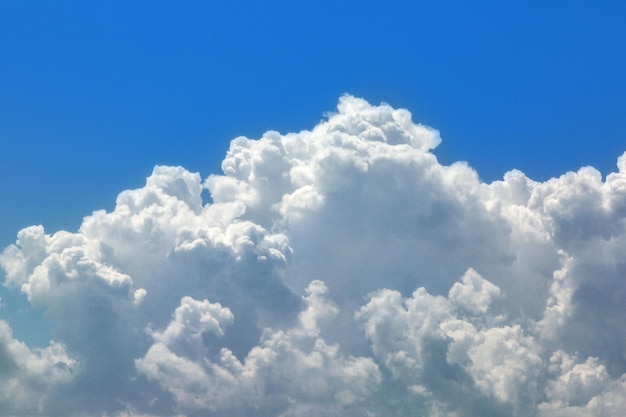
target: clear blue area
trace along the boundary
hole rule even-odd
[[[141,186],[155,164],[181,165],[204,175],[217,171],[230,140],[239,135],[257,137],[270,128],[283,132],[312,128],[335,104],[345,91],[375,103],[384,102],[411,110],[415,120],[440,129],[444,142],[435,152],[444,163],[466,159],[486,181],[498,180],[507,170],[518,168],[539,181],[590,164],[605,174],[613,170],[616,158],[626,149],[626,4],[622,1],[519,1],[271,1],[50,1],[4,0],[0,6],[0,247],[12,243],[18,230],[32,224],[43,224],[50,233],[59,229],[75,230],[85,215],[98,208],[111,209],[120,190]],[[16,313],[26,302],[3,290],[0,318],[10,318],[17,336],[36,339],[19,321],[29,313]]]

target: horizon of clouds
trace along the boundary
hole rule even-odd
[[[33,308],[41,309],[52,330],[52,342],[45,348],[34,348],[14,338],[9,323],[0,320],[0,410],[7,416],[347,416],[619,416],[626,405],[626,334],[622,333],[626,310],[626,263],[622,260],[626,239],[626,153],[617,158],[617,170],[604,178],[594,167],[583,167],[543,182],[534,181],[516,169],[506,173],[503,179],[486,184],[466,161],[443,166],[434,154],[441,140],[435,129],[413,122],[410,112],[347,95],[340,98],[337,109],[311,129],[293,133],[266,132],[260,139],[235,138],[222,163],[223,173],[202,178],[182,167],[156,166],[143,188],[121,191],[112,211],[99,210],[84,218],[78,231],[47,234],[41,225],[24,228],[0,256],[8,288],[25,294]],[[211,201],[203,201],[203,191],[209,191]]]

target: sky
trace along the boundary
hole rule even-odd
[[[8,0],[0,4],[0,293],[0,414],[11,417],[288,416],[619,416],[626,405],[626,274],[623,249],[626,245],[626,106],[624,5],[620,2],[383,2],[356,1],[248,2],[57,2]]]

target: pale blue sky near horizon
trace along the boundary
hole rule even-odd
[[[518,169],[540,181],[589,164],[605,174],[614,170],[616,160],[626,149],[626,55],[626,3],[614,1],[497,2],[431,1],[314,1],[291,2],[213,1],[59,2],[10,0],[0,3],[0,192],[0,247],[13,243],[20,228],[41,223],[48,232],[77,229],[83,217],[100,208],[112,209],[119,191],[142,186],[155,164],[180,165],[205,177],[217,172],[230,140],[237,136],[260,137],[265,130],[296,131],[312,128],[344,93],[410,110],[414,120],[440,130],[443,142],[434,152],[443,163],[466,160],[486,182],[498,179],[508,170]],[[3,289],[0,319],[20,320],[16,310],[21,304]],[[17,336],[37,340],[24,326],[13,326]]]

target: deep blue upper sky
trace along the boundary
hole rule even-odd
[[[49,233],[61,228],[76,230],[83,216],[98,208],[112,208],[117,194],[123,189],[141,186],[155,164],[182,165],[205,176],[216,171],[231,139],[239,135],[257,137],[270,128],[282,132],[312,128],[326,111],[333,110],[339,96],[347,92],[375,103],[383,101],[411,110],[415,120],[440,129],[444,142],[435,152],[444,163],[466,159],[487,182],[499,178],[508,170],[516,167],[539,181],[590,163],[606,174],[626,147],[626,67],[626,3],[619,1],[588,2],[574,1],[537,2],[397,1],[238,1],[109,1],[105,2],[8,0],[0,3],[0,247],[12,242],[18,230],[32,224],[44,224]]]

